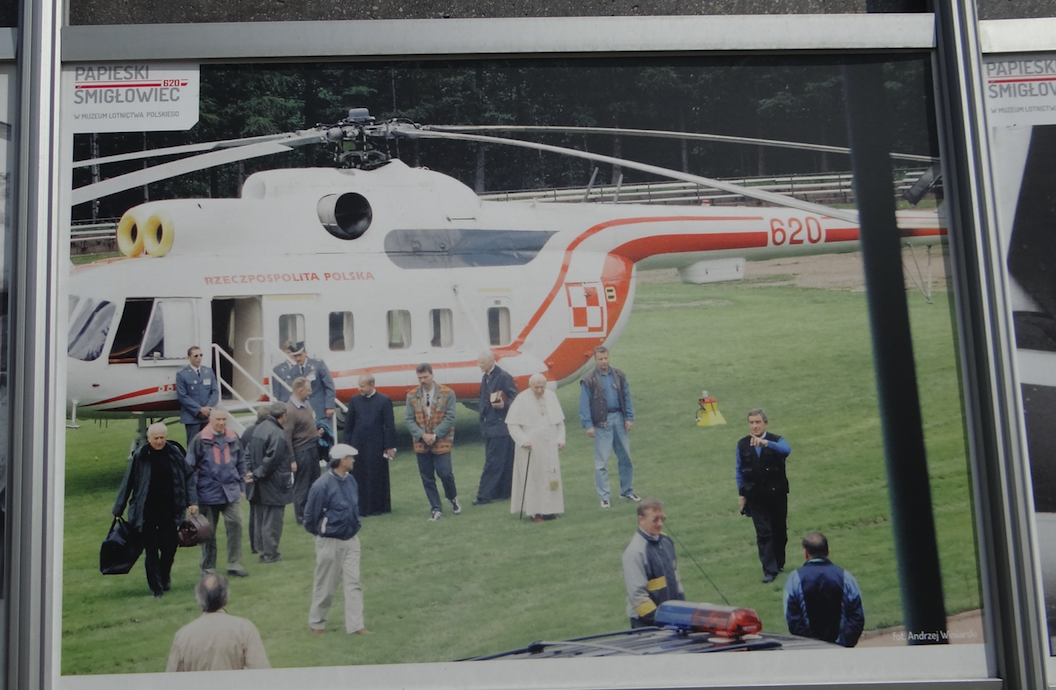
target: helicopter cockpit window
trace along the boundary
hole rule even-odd
[[[411,325],[410,312],[405,310],[390,310],[387,314],[388,347],[391,349],[405,349],[411,347]]]
[[[114,340],[109,353],[109,364],[134,364],[138,358],[142,342],[153,307],[154,302],[153,298],[127,298],[125,302]]]
[[[511,341],[510,313],[508,307],[492,307],[488,309],[488,325],[489,341],[492,346],[507,346]]]
[[[397,266],[407,269],[485,267],[525,265],[534,259],[555,231],[529,231],[458,229],[407,229],[390,231],[385,237],[384,247],[387,255]]]
[[[108,301],[85,298],[82,301],[82,308],[76,312],[71,309],[73,318],[70,324],[68,340],[68,356],[84,361],[93,361],[98,358],[105,344],[116,309],[116,305]]]
[[[430,311],[431,333],[431,345],[434,347],[450,347],[453,343],[453,312],[449,309],[434,309]]]
[[[279,316],[279,342],[283,348],[288,344],[305,341],[305,323],[303,314],[284,314]]]
[[[194,303],[187,299],[156,300],[140,351],[140,359],[148,361],[175,360],[182,362],[191,346],[202,346],[198,341],[194,307]]]
[[[354,346],[354,325],[353,314],[350,312],[330,312],[329,317],[329,342],[331,351],[345,351],[352,350]]]

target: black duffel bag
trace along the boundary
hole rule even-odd
[[[128,573],[135,564],[143,550],[141,534],[134,529],[122,517],[116,516],[113,521],[108,535],[102,543],[100,551],[100,572],[105,575]]]

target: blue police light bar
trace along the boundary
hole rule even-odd
[[[740,637],[750,634],[756,634],[762,631],[762,625],[756,611],[747,608],[672,600],[662,603],[655,614],[655,626],[689,632],[707,633],[728,637]]]

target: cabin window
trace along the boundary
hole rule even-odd
[[[453,343],[453,317],[451,309],[434,309],[430,311],[431,331],[431,345],[434,347],[450,347]]]
[[[289,345],[305,341],[305,323],[303,314],[284,314],[279,316],[279,340],[280,346],[284,349]]]
[[[393,349],[405,349],[411,347],[411,325],[410,312],[405,310],[390,310],[387,314],[388,348]]]
[[[492,307],[488,309],[488,325],[489,341],[492,346],[506,346],[511,342],[510,317],[509,309],[506,307]]]
[[[73,314],[68,336],[68,356],[84,361],[93,361],[99,357],[105,344],[116,309],[116,305],[107,301],[84,297],[80,311]]]
[[[148,361],[175,360],[185,359],[189,348],[196,346],[208,349],[198,342],[194,302],[187,299],[157,299],[141,345],[139,359]]]
[[[350,312],[330,312],[329,317],[329,342],[331,351],[343,351],[352,350],[354,346],[354,327],[353,314]]]
[[[133,364],[137,362],[141,346],[154,303],[153,298],[129,298],[125,302],[114,340],[109,353],[109,364]]]

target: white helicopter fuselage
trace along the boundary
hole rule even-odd
[[[591,363],[594,346],[616,342],[633,305],[636,269],[689,266],[726,258],[770,258],[782,255],[848,251],[857,247],[858,229],[853,223],[791,209],[736,206],[654,206],[482,201],[467,187],[446,175],[393,161],[375,170],[287,169],[257,173],[245,181],[242,198],[156,201],[130,209],[118,230],[129,255],[72,269],[67,398],[85,415],[172,414],[178,411],[174,376],[186,363],[186,348],[217,343],[231,358],[220,357],[221,378],[247,402],[262,400],[284,341],[305,341],[309,355],[326,361],[342,401],[356,392],[360,373],[374,373],[378,388],[399,403],[416,383],[415,365],[429,361],[439,382],[451,386],[461,400],[475,402],[479,393],[478,354],[490,349],[523,390],[530,375],[541,371],[555,386],[574,381]],[[944,233],[934,212],[914,212],[902,235],[933,243]]]

